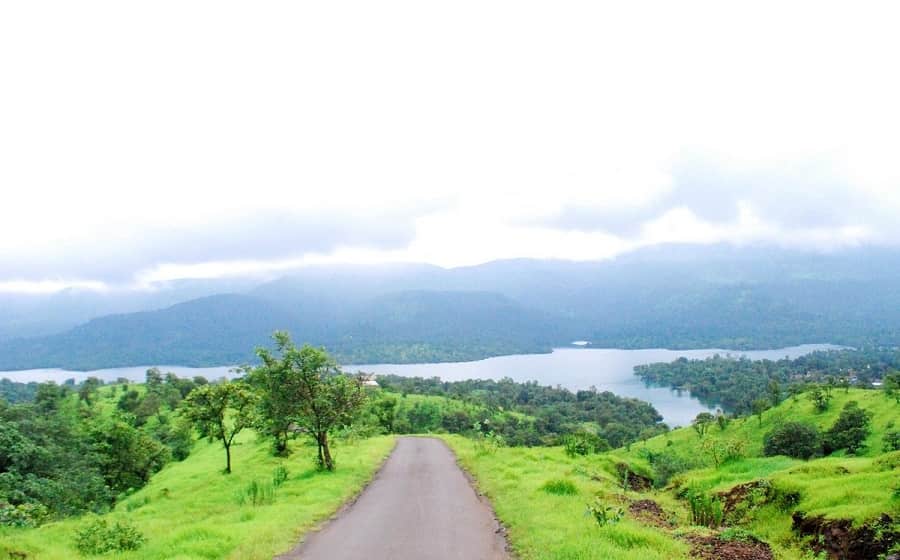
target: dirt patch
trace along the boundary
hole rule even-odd
[[[631,502],[628,507],[630,513],[634,518],[651,525],[661,528],[674,528],[676,524],[671,521],[655,500],[645,499]]]
[[[617,463],[616,469],[621,481],[624,481],[624,484],[628,489],[639,492],[644,492],[649,491],[652,487],[652,479],[639,474],[631,470],[627,464],[623,463]]]
[[[854,528],[851,521],[846,519],[828,520],[820,516],[806,516],[801,512],[796,512],[792,517],[792,529],[803,536],[812,537],[809,544],[815,552],[825,552],[832,558],[839,558],[843,560],[870,560],[886,553],[900,541],[900,527],[889,515],[883,514],[879,519]]]
[[[684,538],[692,545],[691,555],[702,560],[773,560],[774,556],[768,544],[751,537],[743,540],[726,540],[713,536],[706,536],[692,535]]]
[[[759,480],[743,484],[736,485],[728,491],[718,494],[724,501],[723,508],[724,514],[727,516],[733,513],[737,509],[749,501],[757,501],[752,498],[761,495],[765,497],[768,492],[771,485],[768,481],[763,480]]]

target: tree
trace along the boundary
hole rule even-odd
[[[393,433],[397,410],[398,401],[396,397],[389,395],[384,395],[374,402],[372,409],[380,427],[388,434]],[[471,423],[463,411],[462,414],[465,417],[463,421],[456,424],[462,427],[468,427]]]
[[[813,385],[809,391],[809,397],[818,412],[824,412],[828,407],[831,397],[830,392],[822,389],[822,387],[818,385]]]
[[[753,414],[757,416],[759,421],[759,424],[762,425],[762,420],[763,414],[770,406],[770,402],[766,399],[760,398],[753,401],[751,406],[752,408]]]
[[[698,434],[701,439],[703,438],[712,424],[716,422],[716,419],[714,415],[708,412],[703,412],[698,414],[692,422],[692,427]]]
[[[805,460],[819,453],[821,449],[822,439],[818,430],[814,425],[798,422],[788,422],[776,426],[764,436],[764,452],[765,456],[784,455]]]
[[[885,394],[889,397],[894,397],[895,401],[900,405],[900,371],[893,371],[888,373],[884,377],[883,383]]]
[[[252,413],[256,400],[256,395],[241,382],[226,382],[204,385],[193,390],[183,402],[184,414],[201,434],[211,441],[216,440],[221,441],[226,452],[226,464],[225,473],[231,473],[231,448],[237,434],[252,424]]]
[[[767,386],[767,390],[771,402],[771,406],[776,406],[781,402],[782,394],[780,385],[776,379],[771,379]]]
[[[329,431],[349,424],[366,399],[360,376],[349,376],[342,373],[334,361],[324,350],[307,345],[297,349],[286,332],[276,331],[273,336],[279,357],[262,348],[256,352],[264,364],[252,373],[251,378],[268,377],[283,380],[274,393],[263,393],[262,400],[270,400],[269,410],[278,410],[316,441],[319,467],[333,471],[335,467],[328,440]],[[276,384],[257,381],[262,386],[275,388]],[[276,418],[269,418],[270,423],[283,422]]]
[[[835,423],[827,433],[825,438],[826,452],[830,453],[840,449],[846,449],[848,453],[854,454],[864,447],[864,442],[870,433],[871,413],[859,407],[857,401],[849,401],[845,405]]]

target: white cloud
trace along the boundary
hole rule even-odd
[[[896,10],[891,3],[760,2],[740,5],[726,2],[456,2],[444,4],[391,1],[319,3],[155,2],[146,6],[112,1],[3,3],[0,12],[0,282],[21,288],[71,282],[147,283],[176,277],[275,272],[309,262],[405,260],[454,265],[508,257],[601,258],[662,241],[766,241],[819,247],[833,243],[897,242],[900,232],[887,217],[900,210],[900,168],[897,164],[900,76],[893,69],[900,39],[895,32]],[[835,186],[824,195],[813,182],[791,189],[786,206],[821,197],[853,212],[818,222],[816,212],[799,224],[773,211],[778,186],[747,183],[727,194],[728,219],[711,217],[678,179],[680,166],[698,156],[725,171],[767,170],[768,176],[796,177],[796,162],[824,161]],[[587,227],[599,211],[612,224]],[[575,229],[558,223],[571,218],[585,222]]]

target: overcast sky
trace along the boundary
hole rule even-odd
[[[0,291],[49,291],[75,285],[94,289],[149,286],[174,278],[273,273],[307,263],[413,261],[455,266],[513,257],[596,259],[663,242],[761,242],[820,249],[865,243],[890,245],[900,240],[900,35],[892,2],[726,2],[408,1],[247,2],[207,1],[30,1],[0,3]]]

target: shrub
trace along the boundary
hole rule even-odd
[[[587,505],[587,509],[586,514],[594,518],[594,519],[600,527],[618,523],[624,516],[624,509],[603,504],[598,497],[593,503]]]
[[[782,455],[807,460],[821,451],[822,439],[818,430],[814,425],[798,422],[786,422],[775,427],[764,436],[764,453],[767,456]]]
[[[579,433],[570,434],[564,437],[563,442],[564,449],[567,455],[571,457],[587,455],[610,450],[610,444],[603,438],[595,434],[584,432],[577,432]]]
[[[864,442],[870,432],[871,415],[868,411],[861,409],[856,401],[848,401],[844,407],[839,417],[826,435],[825,442],[826,452],[830,453],[840,449],[846,449],[848,453],[854,454],[864,447]]]
[[[97,555],[115,551],[130,551],[137,550],[147,539],[132,525],[124,521],[118,521],[111,526],[102,518],[95,518],[77,532],[75,538],[76,549],[83,555]]]
[[[717,468],[725,463],[746,457],[746,442],[742,440],[715,440],[707,439],[700,445],[703,452],[710,457]]]
[[[883,452],[891,452],[900,450],[900,430],[896,430],[894,431],[889,431],[885,433],[883,445]]]
[[[575,495],[578,493],[578,489],[572,481],[565,479],[553,479],[545,482],[541,487],[542,490],[548,493],[556,495]]]
[[[653,482],[656,487],[662,487],[669,483],[670,479],[674,476],[682,472],[701,466],[699,461],[695,458],[686,458],[678,454],[672,449],[667,449],[658,453],[647,451],[645,453],[646,458],[653,468],[654,477]]]
[[[36,527],[42,524],[46,520],[49,515],[47,507],[41,504],[27,503],[15,505],[4,503],[0,503],[0,526],[25,527]]]

